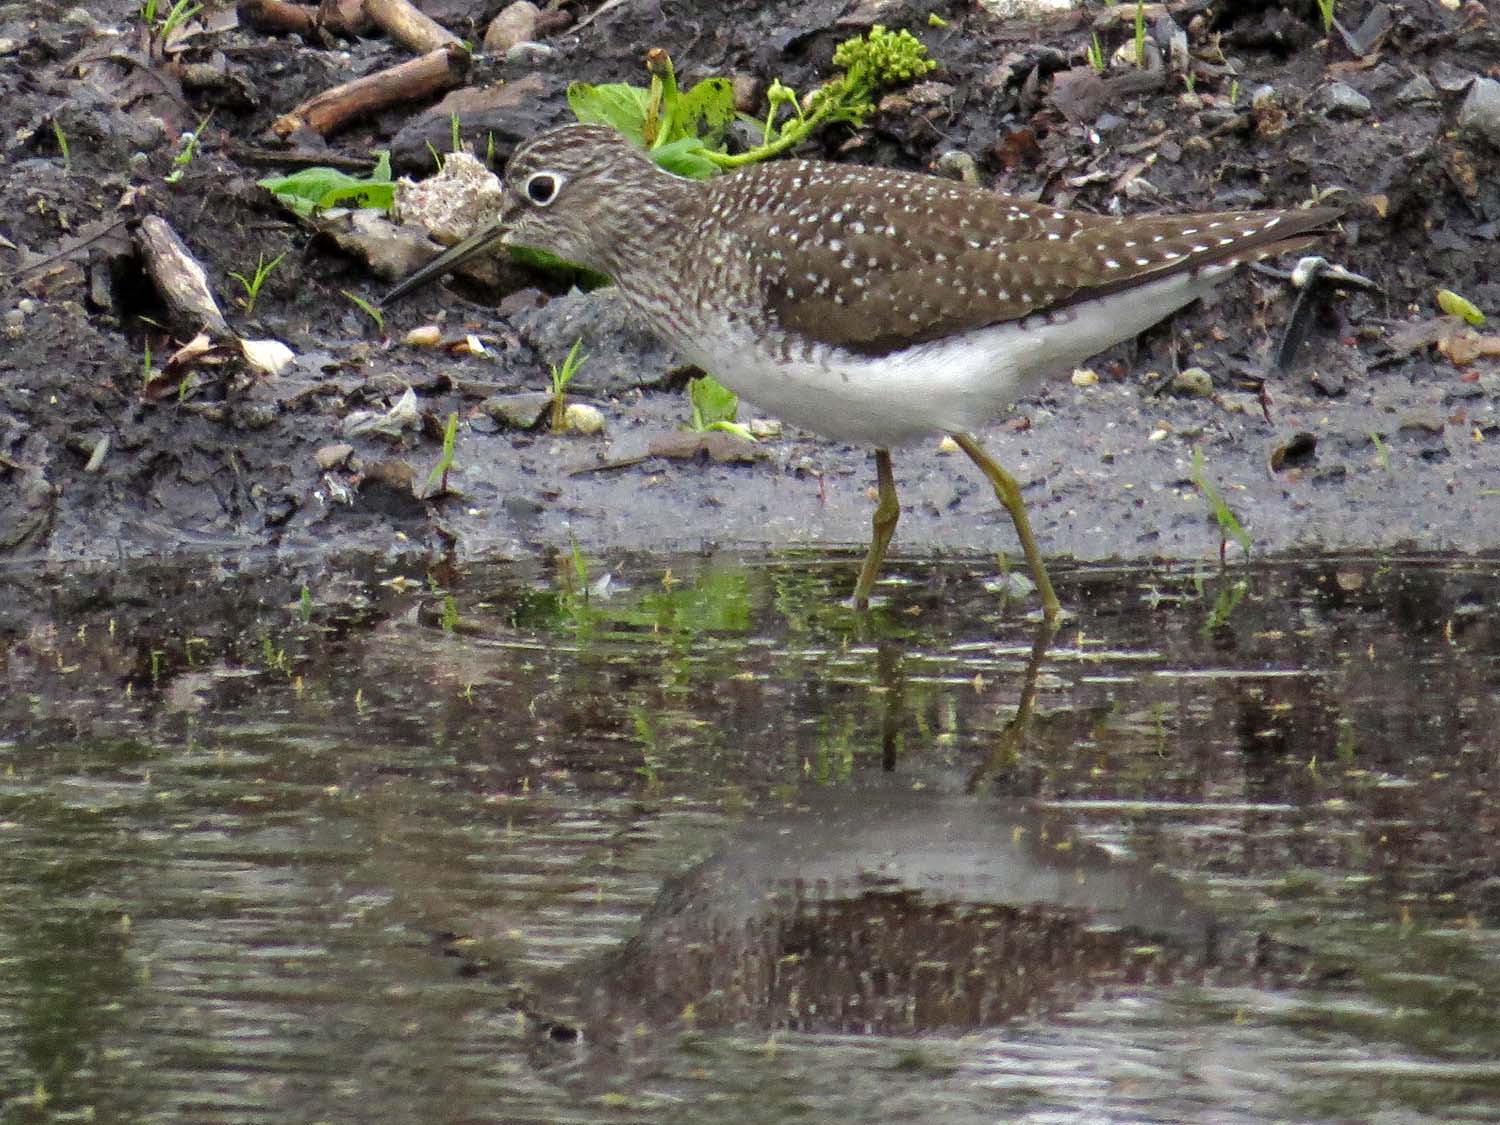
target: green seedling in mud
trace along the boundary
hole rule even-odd
[[[1389,471],[1390,466],[1388,448],[1377,431],[1371,430],[1369,435],[1376,451],[1376,464],[1382,471]]]
[[[203,132],[211,121],[213,115],[212,111],[201,120],[196,128],[185,136],[182,150],[173,159],[173,170],[163,179],[166,184],[175,184],[181,180],[188,166],[195,157]]]
[[[1325,35],[1332,34],[1336,0],[1316,0],[1317,5]]]
[[[1224,565],[1228,540],[1232,538],[1247,557],[1251,552],[1251,540],[1238,519],[1207,478],[1206,469],[1201,447],[1195,446],[1193,450],[1191,480],[1210,505],[1220,531],[1220,562]]]
[[[367,178],[355,177],[336,169],[321,167],[307,168],[288,176],[270,177],[257,181],[258,185],[272,192],[282,204],[305,218],[327,208],[338,206],[364,207],[389,212],[394,202],[395,185],[392,181],[389,152],[379,150],[374,168]]]
[[[1097,72],[1103,72],[1106,68],[1106,64],[1103,46],[1097,32],[1092,35],[1091,42],[1086,50],[1086,57],[1089,66]]]
[[[1443,288],[1436,291],[1437,303],[1442,312],[1448,315],[1458,317],[1470,325],[1476,327],[1483,326],[1486,317],[1473,303],[1454,291]]]
[[[1238,78],[1231,80],[1230,86],[1228,92],[1229,103],[1232,105],[1238,102],[1240,91],[1240,84]]]
[[[1144,0],[1136,0],[1134,19],[1134,40],[1135,60],[1137,68],[1143,69],[1147,66]]]
[[[438,492],[445,494],[449,491],[448,482],[448,475],[453,466],[459,417],[457,412],[451,412],[445,426],[441,455],[438,462],[430,472],[426,482],[425,493],[430,496],[434,494],[434,485],[439,486]]]
[[[690,428],[695,432],[721,431],[730,433],[749,441],[755,440],[746,426],[737,422],[738,400],[735,394],[711,377],[706,375],[689,381],[688,388],[691,407],[691,417]]]
[[[550,380],[552,395],[550,426],[553,433],[561,433],[565,427],[565,390],[585,361],[586,357],[580,355],[581,336],[574,342],[561,366],[550,364]]]
[[[935,12],[929,14],[927,18],[928,26],[940,30],[945,29],[949,26],[949,22]]]
[[[464,148],[461,136],[461,124],[459,112],[455,111],[450,114],[450,152],[463,152]]]
[[[765,121],[741,118],[761,131],[761,143],[735,156],[723,151],[724,131],[736,118],[731,81],[726,78],[707,78],[685,93],[679,90],[670,58],[660,49],[648,53],[649,86],[572,84],[567,93],[569,104],[579,121],[611,125],[648,151],[663,168],[691,178],[706,179],[718,172],[767,159],[799,144],[819,128],[844,121],[857,126],[875,109],[875,97],[882,89],[922,77],[936,67],[921,43],[907,31],[891,31],[875,24],[867,35],[845,41],[834,51],[833,64],[843,72],[802,101],[790,88],[774,80],[768,93],[770,111]],[[783,108],[790,116],[777,124]]]
[[[60,123],[55,118],[52,122],[52,127],[57,144],[64,163],[64,173],[71,173],[71,158],[68,138]]]
[[[142,24],[155,39],[161,42],[168,40],[173,33],[202,10],[202,4],[191,0],[177,0],[158,21],[159,0],[145,0],[139,11]]]
[[[287,252],[283,252],[267,263],[264,259],[263,253],[259,255],[256,269],[252,277],[248,278],[238,272],[231,272],[230,276],[239,282],[246,291],[246,298],[244,302],[244,310],[247,315],[252,313],[262,287],[270,275],[285,257]]]
[[[303,585],[300,591],[298,605],[299,613],[304,624],[311,624],[314,608],[311,592],[307,586]]]
[[[426,147],[434,163],[436,172],[440,173],[443,169],[445,165],[445,160],[443,156],[435,147],[431,141],[426,141]]]
[[[379,330],[384,333],[383,313],[379,307],[347,290],[341,290],[342,294],[359,308],[375,322]]]

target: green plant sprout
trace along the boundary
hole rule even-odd
[[[330,207],[346,205],[389,211],[394,204],[394,188],[388,151],[378,151],[375,165],[369,177],[360,178],[332,168],[320,167],[304,169],[288,176],[270,177],[257,181],[258,185],[272,192],[283,205],[305,218]]]
[[[202,4],[193,2],[193,0],[177,0],[169,10],[157,29],[157,34],[162,41],[168,40],[177,29],[199,13],[202,9]]]
[[[299,597],[299,613],[305,625],[311,623],[314,611],[314,605],[311,593],[307,585],[302,585]]]
[[[258,255],[257,267],[252,277],[247,279],[243,274],[231,271],[230,276],[239,282],[246,291],[244,310],[247,315],[252,313],[262,287],[270,275],[286,256],[285,250],[267,263],[264,259],[263,253]]]
[[[1135,59],[1137,68],[1143,69],[1147,66],[1146,57],[1146,45],[1145,22],[1144,0],[1136,0],[1134,19],[1134,39]]]
[[[457,412],[450,412],[445,428],[440,459],[428,475],[425,491],[429,496],[433,494],[435,485],[440,485],[439,492],[448,493],[448,475],[453,466],[459,417]]]
[[[1106,64],[1103,46],[1098,34],[1094,32],[1090,43],[1086,50],[1086,58],[1089,66],[1097,72],[1103,72],[1106,68]]]
[[[138,12],[143,25],[156,40],[164,42],[181,26],[202,10],[202,4],[191,0],[178,0],[168,9],[167,13],[158,20],[159,0],[145,0]]]
[[[341,290],[342,294],[373,320],[376,324],[378,329],[383,333],[384,329],[383,312],[378,306],[347,290]]]
[[[709,375],[689,381],[688,388],[691,407],[691,417],[690,428],[695,432],[723,431],[751,441],[755,440],[747,427],[737,422],[738,400],[736,395]]]
[[[923,77],[937,66],[919,40],[906,30],[892,31],[875,24],[866,36],[846,40],[834,51],[833,64],[843,72],[810,95],[805,106],[791,89],[775,80],[767,94],[771,109],[765,121],[741,118],[761,130],[761,143],[738,155],[723,152],[723,131],[735,118],[732,84],[725,77],[702,80],[685,94],[679,91],[670,58],[660,49],[648,54],[649,88],[621,84],[591,85],[576,82],[568,88],[568,103],[579,121],[610,125],[647,150],[663,168],[691,178],[707,179],[717,172],[761,161],[794,147],[824,125],[845,122],[858,126],[874,108],[879,90]],[[776,120],[784,106],[793,112],[779,126]]]
[[[203,133],[213,117],[213,110],[198,123],[196,128],[186,135],[185,142],[181,151],[173,157],[173,170],[163,179],[166,184],[175,184],[181,180],[188,166],[195,157]]]
[[[52,122],[52,127],[64,164],[64,173],[72,173],[71,158],[68,138],[60,123],[54,118]]]
[[[1228,539],[1233,538],[1247,558],[1251,549],[1251,539],[1233,512],[1207,478],[1205,463],[1200,445],[1193,448],[1191,480],[1209,503],[1220,531],[1220,562],[1224,565]]]
[[[450,114],[450,131],[451,135],[450,152],[465,152],[462,140],[460,116],[456,110]]]
[[[1317,5],[1325,35],[1331,34],[1333,27],[1336,0],[1316,0]]]
[[[552,400],[550,418],[550,428],[555,433],[561,432],[565,426],[565,390],[587,358],[579,354],[582,341],[581,335],[574,342],[561,366],[550,365],[550,381],[552,393]]]
[[[1377,431],[1371,430],[1369,435],[1376,452],[1376,464],[1382,471],[1389,471],[1390,465],[1388,448]]]

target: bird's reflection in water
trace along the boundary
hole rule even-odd
[[[581,972],[570,972],[548,999],[551,1027],[577,1028],[582,1042],[612,1044],[611,1052],[642,1043],[641,1030],[758,1028],[870,1035],[959,1034],[1021,1018],[1045,1018],[1107,988],[1263,974],[1274,969],[1254,935],[1227,933],[1173,881],[1059,835],[1022,803],[983,794],[986,771],[1021,745],[1034,709],[1038,676],[1054,631],[1043,625],[1022,671],[1016,712],[988,760],[946,789],[903,776],[897,750],[904,725],[901,643],[887,638],[877,646],[875,665],[883,704],[881,770],[856,775],[844,786],[807,786],[783,806],[752,819],[709,860],[667,884],[632,938]]]

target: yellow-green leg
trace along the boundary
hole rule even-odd
[[[896,527],[900,512],[889,451],[885,449],[876,449],[875,454],[877,474],[877,502],[873,517],[872,541],[859,576],[853,597],[854,606],[859,609],[867,608],[871,590],[878,576],[886,550]]]
[[[982,449],[971,435],[956,432],[952,438],[990,481],[999,500],[1011,517],[1041,599],[1044,618],[1050,622],[1056,620],[1060,613],[1060,604],[1055,594],[1038,547],[1033,536],[1017,481]]]

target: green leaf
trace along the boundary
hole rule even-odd
[[[697,137],[685,137],[652,150],[650,154],[657,164],[665,170],[690,179],[703,180],[711,178],[719,172],[718,166],[702,154],[706,147],[703,140]]]
[[[571,110],[579,122],[607,125],[616,129],[644,148],[643,131],[649,93],[643,88],[620,83],[595,85],[584,83],[571,83],[566,95]]]
[[[734,96],[732,83],[729,79],[720,77],[702,80],[678,101],[677,124],[679,129],[693,128],[707,142],[712,143],[735,118]]]
[[[738,400],[734,393],[709,376],[688,381],[688,386],[692,412],[692,428],[699,432],[717,428],[726,428],[720,423],[736,423]]]
[[[1459,317],[1472,326],[1481,326],[1484,322],[1485,318],[1482,312],[1468,300],[1455,292],[1447,289],[1439,289],[1436,294],[1438,306],[1446,314]]]
[[[389,182],[390,171],[388,159],[382,159],[385,180],[356,178],[336,169],[319,167],[305,169],[288,176],[261,179],[258,184],[275,194],[282,203],[302,215],[308,215],[318,210],[350,202],[363,206],[389,211],[394,201],[394,185]],[[381,176],[382,164],[376,164],[375,177]]]

